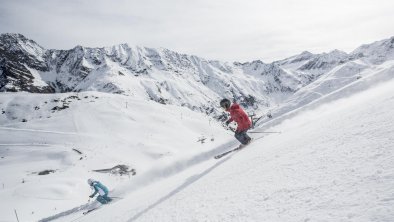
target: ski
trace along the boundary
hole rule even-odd
[[[233,149],[217,155],[213,158],[217,159],[222,158],[222,157],[227,155],[231,153],[239,150],[243,148],[244,147],[239,146],[239,147]]]
[[[97,208],[90,209],[84,212],[83,211],[83,215],[85,215],[95,210],[99,209],[99,207],[95,207]]]
[[[90,209],[84,212],[83,211],[83,215],[85,215],[93,211],[98,209],[102,206],[112,203],[113,200],[116,199],[124,199],[121,197],[114,197],[113,196],[109,197],[111,199],[107,204],[101,205],[97,207]]]
[[[246,145],[242,145],[242,144],[235,148],[225,152],[217,155],[213,157],[216,159],[222,158],[222,157],[227,155],[233,152],[240,150],[244,148],[253,142],[264,137],[265,136],[259,136],[261,137],[254,138],[253,137],[251,142],[250,140],[250,143]]]

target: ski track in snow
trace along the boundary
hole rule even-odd
[[[59,134],[71,135],[75,135],[78,133],[72,132],[67,132],[51,131],[46,130],[32,129],[15,128],[5,127],[0,127],[0,130],[9,131],[24,131],[38,133],[42,133]]]

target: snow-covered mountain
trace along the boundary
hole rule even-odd
[[[349,54],[336,50],[329,53],[314,55],[308,52],[304,52],[299,55],[291,57],[287,59],[276,62],[284,69],[304,77],[309,77],[311,80],[309,84],[299,89],[292,95],[287,98],[283,103],[276,107],[272,107],[270,110],[272,116],[281,117],[276,119],[263,119],[259,124],[266,124],[268,121],[276,125],[278,120],[282,120],[287,118],[291,115],[295,115],[304,106],[310,104],[321,105],[320,101],[331,97],[335,98],[347,96],[347,89],[352,88],[352,92],[357,90],[359,83],[363,84],[360,90],[363,90],[369,86],[392,79],[394,76],[394,37],[390,37],[392,38],[361,46]]]
[[[394,58],[394,37],[385,40],[377,41],[371,44],[367,44],[363,45],[356,49],[351,53],[353,59],[354,58],[360,58],[367,62],[369,62],[373,64],[380,64],[388,60],[393,60]]]
[[[266,109],[276,105],[301,88],[313,81],[322,74],[347,60],[348,54],[337,51],[315,55],[306,53],[277,62],[269,64],[257,61],[242,64],[237,62],[233,63],[207,60],[200,57],[182,54],[166,49],[157,49],[137,46],[133,47],[125,44],[101,48],[89,48],[78,46],[69,50],[47,50],[36,43],[19,34],[1,34],[0,39],[0,66],[1,70],[0,83],[0,91],[53,92],[70,92],[93,91],[116,93],[127,95],[137,98],[150,99],[165,104],[173,104],[187,107],[207,113],[217,113],[212,107],[216,106],[219,99],[225,97],[232,98],[252,110],[257,108]]]
[[[338,50],[334,50],[328,53],[314,54],[307,52],[282,60],[268,64],[258,60],[245,63],[233,62],[235,63],[207,60],[197,56],[187,55],[161,48],[157,49],[124,44],[101,48],[90,48],[79,46],[69,50],[48,50],[20,34],[1,34],[0,39],[0,91],[20,91],[45,93],[64,92],[98,91],[128,95],[134,98],[153,100],[163,104],[172,104],[186,107],[215,116],[220,114],[220,110],[216,110],[218,100],[224,97],[231,98],[239,102],[251,112],[258,110],[263,113],[273,109],[304,87],[318,79],[323,75],[333,70],[353,69],[352,73],[358,77],[361,70],[384,62],[393,58],[393,38],[362,46],[349,54]],[[347,70],[345,76],[349,77]],[[333,89],[338,87],[334,84]]]
[[[299,87],[300,83],[275,65],[258,62],[234,65],[226,62],[212,61],[195,56],[182,54],[166,49],[157,49],[137,46],[133,47],[125,44],[101,48],[89,48],[78,46],[69,50],[46,50],[33,41],[19,34],[1,34],[0,39],[0,62],[1,71],[0,91],[54,92],[71,92],[92,91],[107,92],[128,95],[136,98],[153,100],[165,104],[175,104],[208,113],[215,111],[211,108],[217,105],[218,100],[224,97],[233,98],[245,106],[255,108],[262,105],[266,106],[278,103],[270,94],[293,94]]]
[[[46,92],[54,92],[53,88],[43,81],[41,76],[37,73],[42,72],[48,72],[49,68],[45,61],[44,57],[46,50],[33,41],[26,38],[22,35],[18,34],[2,34],[0,37],[0,85],[1,91],[9,91]]]

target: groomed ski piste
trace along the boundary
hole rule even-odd
[[[0,192],[2,221],[16,221],[16,213],[21,221],[235,221],[392,221],[394,217],[394,92],[393,68],[383,71],[373,70],[360,79],[318,99],[277,116],[257,127],[255,131],[277,131],[281,134],[268,134],[243,149],[216,160],[214,156],[237,146],[235,139],[216,122],[205,116],[180,107],[164,106],[145,101],[134,101],[122,96],[93,92],[82,93],[77,96],[82,100],[71,101],[68,109],[61,112],[47,112],[45,107],[53,101],[65,99],[74,94],[39,95],[20,93],[8,93],[0,95],[0,100],[13,113],[21,112],[27,121],[18,124],[2,119],[0,170],[3,186]],[[98,203],[88,203],[89,188],[85,181],[89,178],[98,179],[111,189],[111,195],[119,198],[109,205],[105,205],[85,215],[79,208],[90,207]],[[90,170],[112,167],[116,163],[129,165],[138,172],[135,176],[121,176],[97,173]],[[22,103],[29,107],[40,106],[37,112],[23,113]],[[36,172],[51,168],[56,172],[43,176],[37,176]],[[83,154],[76,153],[71,149],[79,149]]]

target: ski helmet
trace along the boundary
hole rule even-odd
[[[88,179],[87,181],[90,186],[92,186],[94,181],[93,179]]]
[[[225,109],[226,109],[226,110],[230,108],[231,103],[230,100],[226,99],[222,99],[220,102],[220,106]]]

